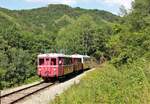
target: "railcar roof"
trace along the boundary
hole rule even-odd
[[[61,54],[57,53],[49,53],[45,54],[40,54],[39,53],[38,58],[49,57],[55,57],[53,58],[62,57],[72,57],[70,55],[66,55],[59,53]]]
[[[90,58],[90,56],[77,54],[73,54],[75,55],[71,55],[71,57],[76,58]]]

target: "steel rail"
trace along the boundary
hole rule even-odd
[[[43,80],[42,82],[29,86],[15,91],[2,95],[0,97],[1,98],[5,97],[18,92],[25,90],[30,88],[41,84],[44,83]]]
[[[13,92],[3,95],[0,97],[1,101],[0,104],[3,104],[4,101],[4,104],[14,104],[24,99],[25,98],[30,96],[34,94],[47,88],[55,84],[56,83],[48,83],[40,82],[40,83],[27,87]],[[26,93],[23,92],[27,91],[26,92]],[[11,99],[14,98],[15,97],[15,99]],[[8,99],[10,100],[7,100]]]

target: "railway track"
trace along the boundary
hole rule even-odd
[[[51,86],[55,84],[56,83],[48,83],[40,82],[40,83],[27,87],[13,92],[0,96],[0,104],[14,104],[24,99],[25,98],[34,94]]]

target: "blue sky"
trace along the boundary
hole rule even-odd
[[[12,10],[17,9],[17,10],[20,9],[30,9],[40,7],[47,6],[49,4],[65,4],[69,5],[73,7],[79,7],[87,9],[95,9],[106,10],[111,12],[115,14],[118,14],[119,13],[119,9],[122,4],[126,9],[130,9],[131,7],[131,2],[134,0],[0,0],[0,7],[8,8],[9,9],[14,9]]]

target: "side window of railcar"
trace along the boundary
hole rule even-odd
[[[69,59],[68,58],[64,58],[64,65],[68,65],[69,63]]]
[[[56,58],[51,58],[51,65],[56,65]]]
[[[40,58],[39,61],[39,65],[43,65],[44,63],[44,58]]]
[[[68,65],[72,64],[72,59],[70,58],[64,58],[64,65]]]
[[[76,57],[74,60],[75,65],[76,64],[78,63],[78,59]]]
[[[67,60],[68,59],[64,58],[64,65],[67,65]]]
[[[78,58],[77,61],[77,63],[81,63],[81,58]]]

